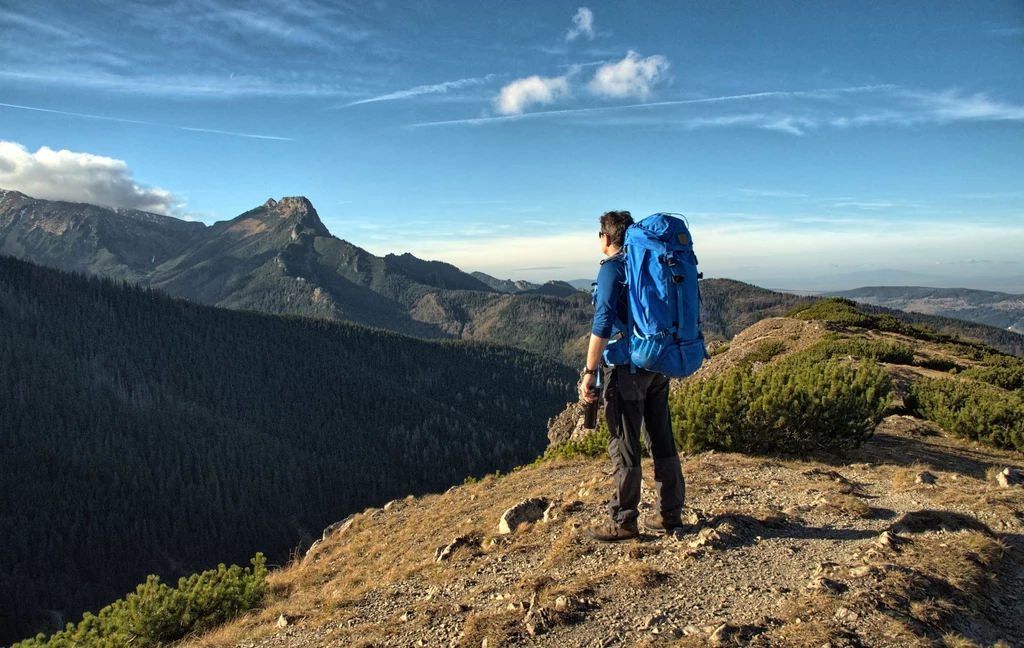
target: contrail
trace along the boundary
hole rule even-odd
[[[140,125],[203,133],[208,133],[248,138],[284,141],[294,141],[295,138],[243,133],[173,125],[162,124],[151,122],[88,114],[28,106],[0,102],[0,106],[5,107],[32,111],[72,116],[82,118]]]
[[[418,123],[407,125],[406,128],[467,124],[477,124],[506,121],[515,121],[532,118],[558,116],[577,114],[589,114],[641,108],[647,108],[664,106],[700,104],[764,98],[826,96],[830,94],[864,92],[893,89],[898,86],[891,84],[822,89],[807,91],[772,91],[696,99],[667,101],[587,108],[554,110],[503,116],[474,118]]]

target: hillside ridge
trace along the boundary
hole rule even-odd
[[[271,594],[261,609],[185,644],[186,648],[351,645],[374,646],[734,646],[1020,646],[1024,628],[1017,598],[1024,584],[1024,486],[1000,486],[995,477],[1006,468],[1024,471],[1024,455],[949,437],[934,423],[908,415],[902,400],[915,376],[949,376],[935,369],[951,350],[942,343],[813,319],[773,318],[756,323],[726,344],[691,381],[701,381],[740,368],[754,373],[830,341],[850,339],[913,346],[915,364],[882,363],[892,373],[896,396],[883,422],[864,446],[841,455],[810,458],[753,456],[712,450],[682,455],[688,496],[687,530],[667,537],[645,534],[638,540],[610,546],[592,542],[583,533],[589,522],[601,519],[612,485],[607,458],[559,458],[421,498],[405,498],[366,511],[327,531],[314,552],[267,577]],[[503,534],[498,527],[504,511],[526,501],[543,502],[544,514]],[[644,460],[644,513],[653,503],[652,463]]]

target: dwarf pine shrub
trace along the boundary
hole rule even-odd
[[[567,458],[580,457],[596,457],[607,456],[609,433],[607,423],[602,414],[599,420],[598,427],[577,440],[569,440],[547,449],[544,454],[534,461],[534,465],[538,465],[559,457]]]
[[[749,366],[755,362],[766,363],[775,357],[786,351],[786,344],[777,340],[766,340],[759,343],[751,350],[746,353],[741,360],[742,365]]]
[[[945,379],[921,378],[910,387],[904,398],[905,405],[912,413],[938,423],[945,431],[960,437],[978,441],[1000,448],[1024,451],[1024,397],[1020,391],[1009,391],[986,383],[951,378]]]
[[[847,338],[845,339],[819,342],[805,351],[808,356],[820,361],[851,356],[856,358],[894,364],[909,365],[914,362],[914,348],[909,344],[884,340],[872,340],[861,338]]]
[[[713,449],[759,454],[771,453],[804,454],[815,451],[840,451],[860,446],[872,435],[889,401],[892,386],[887,370],[872,362],[852,363],[834,359],[823,362],[812,355],[798,354],[754,373],[740,367],[702,381],[688,381],[670,397],[674,431],[679,448],[689,451]]]
[[[47,638],[43,635],[17,643],[11,648],[92,648],[157,647],[180,639],[189,634],[208,630],[256,606],[264,596],[266,571],[264,554],[259,553],[251,560],[252,568],[219,565],[217,569],[179,579],[177,588],[170,588],[153,574],[131,594],[105,607],[97,614],[86,613],[78,626],[69,623],[66,629]]]
[[[982,364],[962,371],[960,375],[985,382],[1007,390],[1019,390],[1024,389],[1024,360],[1015,357],[995,354],[989,354],[982,360]]]
[[[832,322],[842,326],[863,328],[873,330],[897,333],[925,341],[962,344],[975,347],[975,343],[966,342],[955,336],[939,332],[927,326],[919,324],[907,324],[890,314],[871,315],[859,310],[855,302],[844,298],[825,298],[810,304],[795,307],[784,316],[806,320],[820,320]]]

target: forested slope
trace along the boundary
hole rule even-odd
[[[43,610],[58,610],[67,620],[120,596],[154,572],[167,579],[225,562],[244,563],[258,550],[281,562],[292,548],[349,513],[405,495],[445,489],[469,476],[504,470],[535,457],[546,446],[545,422],[570,399],[574,373],[556,362],[518,350],[475,343],[425,341],[352,325],[217,309],[174,299],[161,293],[108,280],[86,279],[2,256],[0,263],[0,510],[0,560],[6,567],[0,586],[0,643],[11,642],[40,630]]]

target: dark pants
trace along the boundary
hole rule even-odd
[[[605,387],[605,411],[609,432],[608,450],[614,469],[615,491],[609,503],[609,512],[613,523],[620,526],[634,524],[638,517],[638,508],[641,498],[641,435],[654,460],[654,474],[657,496],[656,510],[667,520],[678,519],[684,506],[685,484],[672,433],[668,402],[669,381],[667,377],[638,368],[631,374],[629,364],[604,368],[602,376]]]

